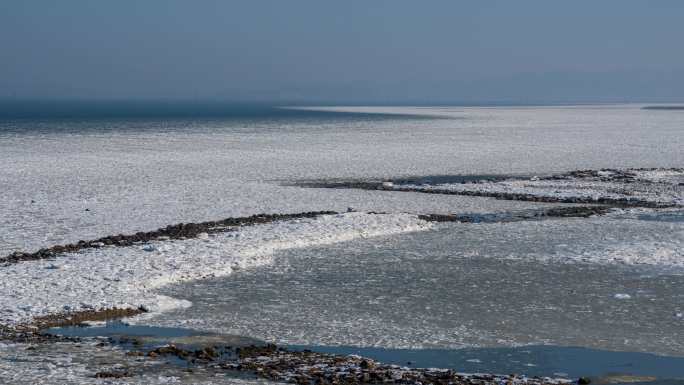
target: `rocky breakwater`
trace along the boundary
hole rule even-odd
[[[291,214],[258,214],[253,216],[229,218],[221,220],[196,223],[182,223],[171,225],[151,231],[125,235],[123,234],[108,236],[92,240],[80,240],[74,244],[58,245],[41,249],[35,252],[14,252],[0,259],[0,264],[17,263],[24,261],[47,259],[53,258],[63,253],[71,253],[91,248],[99,248],[108,246],[119,247],[131,246],[157,240],[182,239],[196,238],[208,234],[231,231],[237,227],[246,226],[304,218],[313,218],[323,215],[338,214],[333,211],[315,211]]]
[[[384,383],[407,384],[471,384],[475,385],[528,384],[557,384],[572,383],[568,379],[544,377],[528,377],[520,375],[467,374],[448,369],[422,368],[384,364],[371,359],[355,355],[343,356],[324,354],[308,351],[290,351],[270,345],[265,347],[257,347],[241,349],[238,363],[224,364],[226,368],[252,371],[262,377],[278,381],[285,381],[298,384],[371,384]]]

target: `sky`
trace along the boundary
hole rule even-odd
[[[322,0],[115,0],[0,0],[0,99],[194,100],[265,101],[312,103],[365,103],[594,102],[684,101],[684,0],[572,0],[500,0],[445,1],[363,0],[328,1]]]

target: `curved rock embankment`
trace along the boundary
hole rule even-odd
[[[182,239],[196,238],[202,234],[210,234],[230,231],[237,227],[253,225],[304,218],[313,218],[323,215],[338,214],[333,211],[314,211],[309,212],[290,214],[259,214],[247,217],[228,218],[223,220],[194,223],[182,223],[171,225],[151,231],[126,235],[122,234],[104,237],[92,240],[80,240],[74,244],[58,245],[41,249],[35,252],[14,252],[0,259],[0,263],[15,263],[27,261],[53,258],[63,253],[77,252],[82,250],[110,246],[118,246],[125,247],[157,240]]]

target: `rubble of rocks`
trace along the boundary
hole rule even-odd
[[[115,308],[81,311],[77,312],[67,312],[35,317],[30,324],[22,324],[10,327],[5,325],[0,324],[0,341],[7,341],[23,343],[53,342],[62,341],[75,341],[75,338],[43,333],[43,330],[55,327],[74,326],[82,325],[86,322],[99,321],[104,321],[135,316],[147,312],[142,308]]]
[[[390,384],[427,384],[510,385],[519,385],[567,384],[573,382],[566,378],[532,377],[521,375],[467,374],[448,369],[422,368],[384,364],[371,359],[355,355],[344,356],[312,352],[308,350],[292,351],[269,344],[260,346],[234,347],[206,347],[193,350],[171,345],[159,347],[147,352],[131,352],[130,354],[155,358],[171,356],[192,364],[204,364],[216,369],[232,371],[247,372],[268,380],[300,384],[375,384],[379,383]]]
[[[290,351],[271,345],[260,347],[250,347],[239,349],[237,362],[222,363],[221,367],[232,370],[249,371],[261,377],[272,380],[300,384],[374,384],[378,383],[411,384],[471,384],[475,385],[554,384],[571,383],[569,379],[553,378],[529,377],[518,375],[467,374],[448,369],[422,368],[384,364],[371,359],[355,355],[344,356],[318,353],[306,350],[302,351]]]

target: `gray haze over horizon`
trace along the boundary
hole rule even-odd
[[[120,0],[108,2],[84,0],[3,0],[0,4],[0,99],[144,99],[352,103],[545,102],[684,102],[684,51],[681,47],[684,34],[684,0],[642,1],[620,0],[592,1],[404,1],[400,0],[327,2],[319,1]]]

